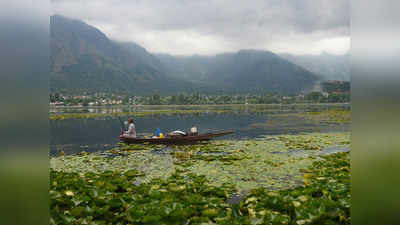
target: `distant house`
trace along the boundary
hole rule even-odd
[[[297,101],[302,100],[304,100],[304,97],[306,96],[302,95],[298,95],[296,96],[295,97],[295,98]]]
[[[66,104],[63,102],[56,101],[58,102],[54,102],[54,106],[63,106]]]

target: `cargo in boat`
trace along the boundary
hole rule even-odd
[[[227,135],[232,134],[235,132],[233,131],[221,131],[219,132],[204,133],[202,134],[200,133],[175,136],[173,135],[168,135],[162,138],[137,138],[129,137],[122,135],[120,136],[120,140],[123,142],[130,144],[139,144],[143,143],[154,144],[187,144],[194,143],[202,141],[208,141],[214,138]]]

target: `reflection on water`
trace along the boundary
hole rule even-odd
[[[325,110],[331,108],[347,108],[351,107],[347,104],[337,103],[331,103],[329,104],[297,104],[283,105],[279,104],[261,105],[263,104],[257,105],[143,105],[121,106],[96,106],[80,107],[76,106],[62,107],[50,107],[49,111],[51,115],[52,114],[77,113],[105,113],[103,114],[111,113],[134,112],[146,112],[168,110],[207,110],[211,111],[220,110],[228,110],[232,112],[236,112],[275,111],[295,111],[299,112],[306,111],[316,111]]]
[[[165,133],[175,130],[182,130],[187,131],[191,126],[196,126],[200,132],[207,132],[221,130],[235,130],[237,133],[220,138],[224,139],[232,139],[255,138],[263,135],[286,134],[292,134],[304,132],[316,132],[349,131],[349,124],[337,124],[321,123],[294,116],[295,114],[307,111],[318,111],[333,108],[347,108],[350,106],[344,105],[334,105],[332,106],[322,105],[281,106],[277,105],[274,106],[258,106],[254,107],[236,106],[213,106],[208,113],[201,113],[169,116],[163,115],[157,115],[134,118],[135,123],[138,135],[152,135],[158,127]],[[118,143],[121,129],[120,123],[118,118],[106,117],[108,118],[78,119],[56,120],[50,120],[51,130],[51,154],[54,155],[63,150],[66,154],[76,153],[82,151],[96,151],[110,149]],[[54,114],[77,112],[85,113],[90,112],[97,113],[124,112],[131,110],[146,111],[169,110],[179,110],[188,109],[188,107],[182,106],[167,107],[165,106],[148,106],[139,108],[125,107],[114,108],[110,107],[100,108],[62,108],[52,109]],[[230,110],[226,113],[217,113],[211,112],[216,109]],[[204,106],[193,106],[189,109],[196,109],[196,107],[204,109]]]

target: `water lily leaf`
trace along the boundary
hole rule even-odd
[[[84,213],[85,209],[84,207],[80,206],[73,208],[70,212],[72,216],[78,217],[82,215]]]

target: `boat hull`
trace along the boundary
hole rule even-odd
[[[180,137],[175,137],[153,138],[134,138],[122,136],[120,136],[120,140],[125,143],[132,144],[189,144],[204,141],[208,141],[214,138],[227,135],[232,134],[235,132],[233,131],[224,131],[220,132],[212,133],[207,133],[190,136],[191,135]]]

